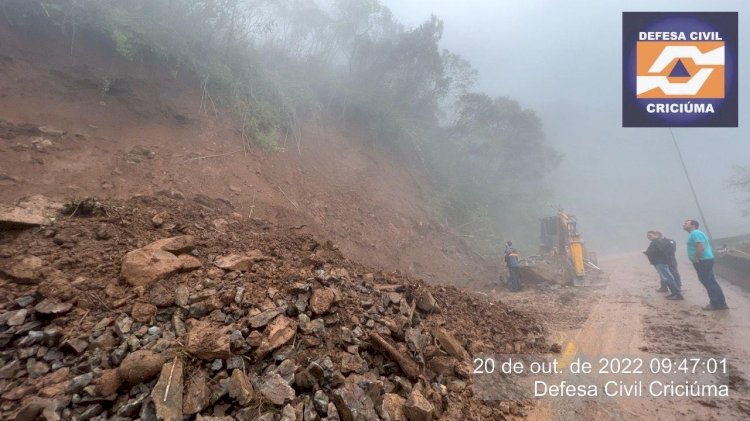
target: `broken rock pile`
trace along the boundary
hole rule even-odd
[[[345,259],[333,244],[316,242],[311,236],[170,195],[166,197],[138,197],[127,201],[105,204],[103,214],[89,217],[59,217],[53,225],[0,233],[0,350],[0,418],[20,420],[184,420],[381,420],[498,419],[523,413],[523,403],[483,402],[472,397],[472,354],[481,353],[549,352],[542,329],[530,319],[470,292],[446,286],[431,286],[396,273],[380,273]]]

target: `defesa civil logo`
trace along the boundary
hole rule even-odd
[[[623,12],[623,127],[738,127],[737,75],[737,12],[672,13],[636,12]]]

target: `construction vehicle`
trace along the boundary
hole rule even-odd
[[[595,263],[595,256],[592,261],[587,254],[583,240],[577,226],[576,218],[560,209],[556,216],[541,218],[541,244],[540,249],[541,261],[536,264],[532,271],[540,278],[558,282],[571,283],[576,286],[581,286],[585,284],[586,266],[599,270]]]

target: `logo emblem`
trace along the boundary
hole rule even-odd
[[[623,20],[623,127],[737,127],[737,13],[646,13],[624,12]]]

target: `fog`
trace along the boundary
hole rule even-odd
[[[622,5],[591,1],[543,2],[470,0],[459,2],[446,0],[397,1],[383,1],[393,12],[395,18],[408,26],[418,25],[434,14],[446,23],[441,46],[459,54],[471,62],[479,71],[479,89],[493,96],[502,95],[512,97],[541,116],[548,141],[564,155],[564,160],[549,177],[554,189],[554,198],[549,204],[549,212],[560,206],[577,217],[589,249],[604,252],[621,252],[642,249],[646,243],[645,232],[653,228],[682,243],[681,223],[685,218],[701,219],[668,128],[622,128],[621,113],[621,39],[623,11],[739,11],[740,63],[745,62],[743,41],[747,40],[750,6],[737,1],[710,2],[659,2],[632,1]],[[719,238],[750,233],[750,217],[742,217],[742,196],[727,185],[733,166],[750,164],[747,123],[742,102],[750,94],[747,83],[739,83],[740,128],[679,128],[673,129],[706,219],[713,237]],[[748,66],[739,66],[739,81],[747,80]]]

